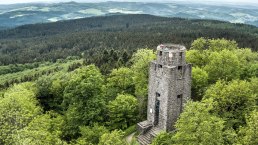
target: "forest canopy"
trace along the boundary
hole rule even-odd
[[[59,59],[64,59],[70,56],[76,56],[84,59],[86,64],[94,63],[100,69],[102,73],[107,74],[114,68],[128,65],[128,61],[136,50],[140,48],[149,48],[154,50],[158,44],[165,43],[173,43],[185,45],[189,49],[194,40],[201,37],[219,39],[224,38],[228,40],[235,40],[240,48],[247,47],[255,51],[258,51],[258,28],[253,26],[241,24],[234,24],[222,21],[208,20],[191,20],[179,18],[168,18],[142,14],[136,15],[118,15],[87,18],[75,20],[63,21],[54,23],[26,25],[12,29],[0,31],[0,65],[20,64],[47,61],[55,62]]]
[[[118,145],[126,144],[125,137],[131,129],[138,122],[146,119],[148,73],[149,63],[156,58],[155,52],[151,49],[146,48],[137,50],[128,61],[128,65],[115,68],[108,74],[103,74],[95,64],[88,65],[78,58],[68,58],[55,63],[16,65],[4,66],[1,75],[16,74],[16,79],[21,80],[7,86],[2,86],[0,94],[0,144],[72,144],[76,145],[95,144],[104,145],[116,143]],[[224,39],[213,39],[199,38],[194,41],[186,54],[187,61],[192,64],[192,100],[189,100],[175,126],[176,131],[172,133],[162,133],[155,138],[152,144],[158,145],[161,144],[167,145],[174,144],[249,144],[253,145],[257,144],[257,127],[258,121],[257,117],[258,95],[257,89],[258,83],[258,53],[253,51],[249,48],[239,48],[237,42]],[[27,79],[22,80],[24,72],[34,72],[36,67],[37,70],[44,68],[45,72],[34,75],[27,74]],[[60,68],[53,71],[48,71],[57,66],[58,64]]]

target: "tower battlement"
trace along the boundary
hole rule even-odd
[[[157,47],[157,58],[156,62],[161,65],[167,65],[171,66],[176,65],[184,65],[186,63],[185,60],[185,53],[186,49],[185,46],[181,45],[171,44],[162,44],[158,46]]]

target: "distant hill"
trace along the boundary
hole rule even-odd
[[[32,4],[0,5],[0,27],[14,27],[26,24],[44,23],[49,22],[54,22],[64,20],[76,19],[95,16],[103,16],[115,14],[149,14],[158,16],[173,17],[178,17],[194,19],[209,19],[226,21],[234,23],[243,23],[258,26],[258,6],[239,6],[227,5],[223,6],[193,3],[180,3],[176,2],[170,3],[153,3],[131,2],[113,2],[91,3],[83,3],[69,2],[67,3],[43,4],[42,3]]]
[[[16,28],[0,31],[0,65],[46,61],[55,61],[61,58],[65,58],[69,56],[77,56],[85,58],[85,63],[94,63],[104,70],[110,70],[110,67],[120,66],[126,63],[134,51],[140,48],[155,48],[158,44],[165,43],[175,43],[182,44],[189,48],[192,42],[199,37],[214,38],[223,38],[237,41],[240,47],[249,47],[256,52],[258,49],[258,28],[252,25],[238,24],[234,24],[222,21],[212,20],[192,20],[180,18],[175,18],[161,17],[143,14],[131,14],[129,15],[122,15],[102,16],[73,20],[54,22],[56,23],[33,24],[20,26]]]

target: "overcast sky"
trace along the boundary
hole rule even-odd
[[[211,1],[212,3],[217,2],[218,4],[223,3],[227,3],[242,4],[246,3],[253,4],[257,4],[258,6],[258,0],[74,0],[72,1],[82,2],[95,2],[112,1],[119,1],[136,2],[171,2],[180,1],[199,2],[206,3]],[[46,3],[55,2],[65,2],[70,1],[72,0],[0,0],[0,4],[7,4],[22,3],[39,2],[48,2]]]

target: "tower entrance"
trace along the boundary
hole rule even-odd
[[[177,95],[177,111],[178,117],[182,111],[183,107],[182,109],[183,105],[183,95],[181,94],[179,95]]]
[[[155,111],[154,124],[155,126],[158,125],[159,120],[159,116],[160,104],[160,100],[156,99],[155,104]]]

